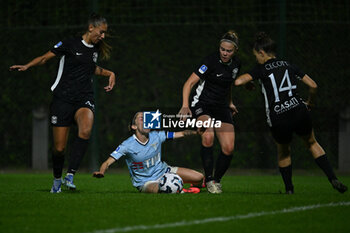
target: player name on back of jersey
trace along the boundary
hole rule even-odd
[[[273,62],[265,64],[265,68],[266,70],[270,70],[284,66],[289,66],[289,64],[285,61],[273,61]]]

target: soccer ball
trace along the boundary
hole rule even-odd
[[[159,189],[161,193],[180,193],[182,193],[181,192],[183,188],[183,182],[180,176],[174,173],[165,173],[161,179],[160,178]]]

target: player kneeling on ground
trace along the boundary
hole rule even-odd
[[[182,189],[182,183],[202,184],[204,176],[201,173],[191,169],[179,167],[168,166],[165,162],[161,161],[161,145],[165,140],[178,138],[197,133],[194,131],[168,132],[162,131],[150,131],[150,129],[144,129],[143,124],[143,112],[138,112],[134,116],[130,125],[130,130],[134,131],[134,134],[117,147],[117,148],[101,166],[100,171],[92,173],[95,178],[102,178],[110,165],[123,156],[126,156],[126,162],[132,179],[132,183],[140,192],[151,193],[160,193],[158,192],[173,193],[180,192]],[[199,188],[191,188],[189,189],[183,189],[184,192],[199,192]],[[169,175],[170,173],[176,174],[178,175]]]

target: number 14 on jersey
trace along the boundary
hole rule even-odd
[[[288,71],[288,69],[286,69],[282,80],[278,89],[277,88],[276,80],[274,75],[272,72],[268,77],[270,78],[274,93],[275,97],[275,102],[280,102],[279,93],[286,91],[288,91],[288,95],[290,98],[293,94],[292,93],[292,89],[296,89],[297,88],[296,85],[292,85],[290,79]]]

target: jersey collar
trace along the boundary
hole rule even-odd
[[[144,143],[139,140],[136,136],[137,135],[133,134],[134,139],[139,143],[144,146],[149,142],[149,139],[145,142]]]
[[[232,57],[229,62],[225,63],[219,58],[219,62],[224,65],[227,65],[228,66],[232,64]]]
[[[92,44],[88,44],[88,43],[84,41],[84,40],[83,38],[81,42],[87,47],[92,48],[95,46]]]
[[[220,56],[220,52],[218,52],[218,57],[219,61],[221,64],[226,65],[228,66],[232,64],[233,59],[231,58],[229,62],[225,63],[221,60]]]

